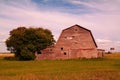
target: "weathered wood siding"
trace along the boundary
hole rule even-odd
[[[52,48],[52,51],[54,52],[50,53],[49,51],[43,51],[44,55],[46,53],[45,57],[46,56],[50,55],[48,54],[53,54],[49,56],[51,57],[48,57],[48,59],[66,59],[81,58],[97,58],[98,56],[97,46],[92,35],[91,31],[78,25],[75,25],[73,26],[63,30],[54,48]],[[41,53],[41,58],[43,57]]]
[[[61,54],[65,55],[64,54],[65,51],[66,55],[66,58],[84,58],[82,57],[88,58],[97,57],[97,53],[96,46],[93,40],[93,38],[91,34],[90,30],[87,30],[76,25],[76,26],[71,27],[64,30],[62,32],[57,42],[56,47],[58,49],[64,48],[63,49],[62,51],[61,49]]]

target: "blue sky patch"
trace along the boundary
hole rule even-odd
[[[67,1],[63,0],[47,0],[49,1],[45,0],[47,1],[43,0],[33,0],[33,2],[35,2],[39,8],[46,11],[46,10],[49,11],[55,11],[68,13],[73,14],[85,14],[92,13],[96,11],[97,11],[97,9],[91,8],[85,5],[81,4],[78,5],[71,3],[70,2],[66,0]]]

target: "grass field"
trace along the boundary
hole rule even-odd
[[[109,54],[105,55],[105,57],[101,59],[88,59],[78,60],[80,59],[72,60],[52,60],[34,61],[11,61],[5,60],[2,58],[0,58],[0,80],[120,80],[120,53],[112,53],[114,54]]]

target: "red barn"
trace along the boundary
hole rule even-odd
[[[74,25],[68,28],[63,30],[56,44],[54,45],[56,46],[52,46],[43,50],[42,52],[41,50],[41,54],[36,54],[36,58],[37,60],[50,59],[68,59],[83,58],[97,58],[98,56],[97,45],[91,32],[91,31],[85,28],[78,25]]]

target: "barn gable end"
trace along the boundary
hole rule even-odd
[[[46,56],[44,56],[46,60],[47,59],[67,59],[82,58],[97,58],[98,56],[97,46],[94,39],[92,34],[91,31],[78,25],[73,25],[75,26],[72,26],[68,28],[63,30],[56,44],[53,48],[49,48],[53,51],[51,52],[48,47],[47,49],[46,49],[42,51],[42,54],[38,55],[39,57],[44,55]],[[49,51],[44,51],[47,50]]]

